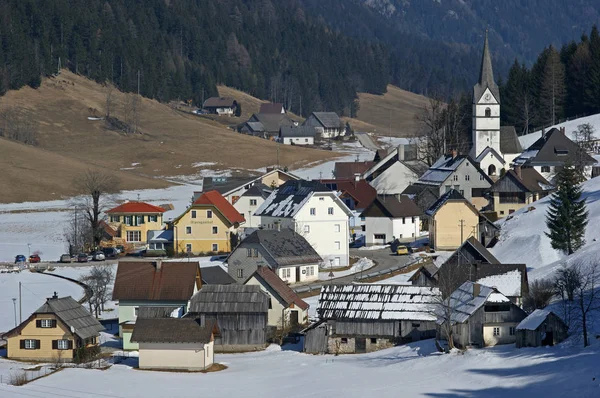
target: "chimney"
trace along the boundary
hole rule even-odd
[[[46,299],[49,300],[54,300],[58,299],[58,296],[56,291],[55,291],[52,297]]]
[[[514,171],[519,178],[521,179],[522,177],[522,170],[520,165],[515,165],[514,167]]]
[[[455,159],[458,155],[458,151],[456,149],[452,149],[451,154],[453,159]]]
[[[153,263],[154,267],[155,265],[156,271],[161,271],[162,267],[162,260],[159,259],[159,260],[154,261]]]
[[[479,296],[481,288],[481,285],[477,283],[474,283],[473,286],[473,298]]]
[[[565,127],[561,127],[560,130],[560,131],[564,136],[565,134],[566,127],[565,129]]]
[[[405,160],[405,157],[404,144],[399,144],[397,148],[397,156],[399,161],[401,161]]]
[[[360,180],[360,173],[355,173],[354,175],[355,179],[354,178],[355,182],[361,181]]]

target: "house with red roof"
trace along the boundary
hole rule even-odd
[[[107,234],[113,235],[113,240],[122,242],[131,248],[138,248],[147,247],[149,231],[159,230],[163,229],[163,214],[166,210],[161,207],[147,203],[138,201],[127,201],[105,212],[108,217],[108,222],[107,226],[103,226]]]
[[[230,252],[237,242],[237,235],[239,227],[245,223],[245,219],[225,197],[215,189],[201,194],[180,216],[173,220],[169,227],[173,232],[174,247],[176,253],[190,253],[194,254],[207,253],[223,253]]]

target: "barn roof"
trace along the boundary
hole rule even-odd
[[[236,250],[245,250],[251,244],[258,244],[266,250],[276,263],[270,264],[275,267],[299,265],[324,262],[321,257],[303,236],[290,229],[285,228],[280,231],[274,230],[256,230],[240,243]]]
[[[522,276],[520,270],[513,270],[502,274],[490,275],[479,279],[475,282],[484,285],[497,289],[501,293],[508,297],[522,297]]]
[[[256,277],[272,288],[275,293],[289,306],[293,304],[303,310],[307,310],[310,306],[296,294],[282,279],[269,268],[259,266],[255,272]]]
[[[446,299],[446,305],[453,309],[451,312],[451,319],[452,323],[464,323],[480,308],[488,301],[496,303],[509,303],[510,301],[505,296],[497,292],[492,288],[469,281],[465,282]],[[446,320],[441,315],[438,319],[438,323],[442,323]]]
[[[324,128],[340,128],[340,119],[338,115],[334,112],[314,112],[312,113],[319,122]]]
[[[284,113],[284,109],[283,104],[279,103],[264,103],[260,105],[259,113],[264,114],[279,114]]]
[[[374,320],[412,320],[433,321],[437,318],[433,315],[435,301],[439,299],[441,294],[438,288],[397,285],[385,285],[354,284],[350,285],[325,285],[321,290],[317,312],[321,319]]]
[[[210,343],[213,333],[217,327],[215,322],[209,320],[202,324],[200,319],[186,318],[138,318],[131,336],[131,341],[139,343]]]
[[[269,296],[257,285],[205,285],[191,298],[189,313],[266,313],[269,308]]]
[[[517,325],[516,330],[529,330],[534,331],[547,319],[550,314],[552,314],[562,321],[563,320],[553,312],[548,309],[537,309],[530,314]]]

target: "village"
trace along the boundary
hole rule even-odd
[[[468,154],[449,147],[431,166],[422,160],[420,142],[406,139],[374,152],[369,159],[335,161],[331,175],[320,173],[319,178],[304,178],[278,164],[253,177],[225,176],[204,177],[201,189],[187,194],[185,210],[166,220],[174,206],[138,200],[120,200],[101,214],[99,245],[87,254],[80,246],[51,264],[29,253],[3,269],[1,277],[20,277],[30,271],[43,273],[42,279],[57,279],[84,292],[83,296],[69,295],[57,288],[50,297],[37,296],[31,312],[15,297],[5,309],[11,328],[0,325],[0,392],[45,397],[44,388],[55,396],[128,396],[117,387],[100,390],[108,368],[122,366],[143,371],[126,376],[148,396],[166,396],[166,391],[140,386],[155,377],[162,383],[195,383],[201,391],[205,377],[218,377],[219,385],[240,377],[276,350],[278,356],[293,350],[294,359],[326,372],[323,362],[348,366],[347,373],[360,378],[355,361],[384,361],[386,353],[423,353],[423,360],[443,362],[447,373],[454,365],[444,358],[477,356],[489,349],[507,356],[559,347],[581,337],[582,329],[575,325],[576,314],[565,320],[565,313],[529,274],[533,266],[515,254],[514,261],[501,261],[493,253],[503,230],[516,215],[540,212],[540,201],[547,201],[559,191],[561,171],[577,164],[590,184],[600,171],[592,142],[574,142],[563,126],[539,132],[526,148],[512,126],[500,126],[500,94],[495,79],[486,35],[479,78],[473,89],[473,144]],[[290,145],[320,146],[330,150],[332,141],[355,141],[354,131],[333,112],[314,112],[301,124],[288,116],[283,104],[267,103],[247,121],[235,127],[237,132]],[[207,98],[198,114],[236,115],[238,104],[234,98]],[[226,396],[261,396],[260,386],[255,381],[247,391],[221,389]],[[281,365],[284,378],[303,378],[300,365]],[[309,386],[304,391],[269,390],[267,395],[304,396],[318,388]],[[344,395],[375,395],[371,381],[367,391],[349,380],[353,390]],[[69,389],[66,374],[84,379],[88,388]],[[429,393],[422,378],[420,386],[410,386],[409,397]],[[583,389],[581,397],[598,390],[597,382]],[[584,327],[584,341],[598,339]],[[388,368],[382,377],[392,381],[394,371]],[[262,377],[278,379],[277,368]],[[398,396],[391,390],[382,391],[381,396]],[[46,383],[61,379],[60,388]],[[478,377],[497,378],[492,372]],[[336,372],[336,383],[344,383]]]

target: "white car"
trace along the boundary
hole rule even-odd
[[[92,261],[103,261],[105,260],[105,256],[103,252],[99,251],[92,253]]]

